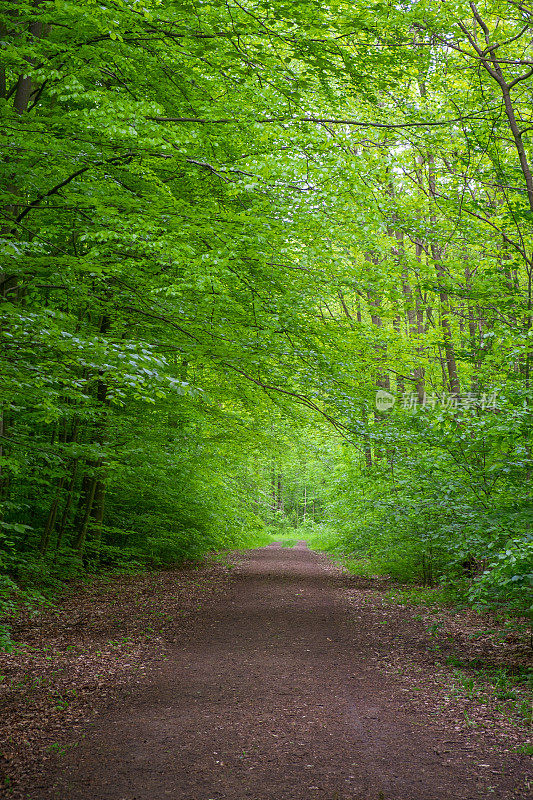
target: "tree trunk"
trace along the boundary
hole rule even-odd
[[[57,559],[57,556],[63,540],[69,512],[72,502],[73,496],[73,492],[76,480],[78,465],[78,460],[76,459],[72,465],[72,470],[70,482],[67,490],[67,494],[59,529],[56,544],[56,553],[54,559],[54,563]]]
[[[283,513],[284,511],[284,504],[282,486],[282,474],[278,474],[277,479],[277,511]]]
[[[92,511],[95,496],[98,483],[98,477],[95,475],[89,479],[87,490],[83,519],[76,539],[74,543],[74,549],[76,549],[80,557],[82,556]],[[101,459],[96,465],[97,470],[101,465]]]
[[[53,499],[47,519],[41,538],[39,549],[40,554],[44,556],[48,548],[51,536],[55,526],[58,506],[65,480],[63,476],[59,482],[54,499]]]
[[[450,318],[450,305],[448,293],[445,287],[446,271],[442,259],[442,247],[433,241],[430,246],[431,254],[435,269],[440,303],[440,320],[448,379],[444,388],[448,388],[451,394],[460,395],[460,385],[458,376]],[[434,155],[428,154],[428,174],[429,194],[435,201],[436,197],[436,177],[434,167]],[[433,225],[436,221],[436,217],[431,214],[430,219]]]

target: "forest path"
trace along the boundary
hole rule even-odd
[[[34,800],[165,800],[380,800],[480,800],[525,797],[520,756],[498,753],[484,740],[473,742],[432,717],[432,697],[415,711],[405,703],[405,683],[377,667],[384,644],[375,609],[348,605],[342,591],[346,578],[327,558],[309,551],[303,544],[288,550],[275,545],[241,555],[225,593],[198,610],[194,625],[162,664],[148,674],[143,686],[125,695],[85,726],[85,737],[62,757],[47,782],[26,795]],[[407,624],[397,635],[410,636]]]

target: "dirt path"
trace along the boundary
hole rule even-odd
[[[490,741],[473,742],[432,715],[431,705],[413,710],[405,701],[405,683],[376,667],[383,650],[382,632],[372,609],[352,608],[339,588],[344,579],[328,560],[302,546],[289,550],[273,546],[244,555],[224,595],[198,611],[194,626],[169,652],[169,657],[147,675],[142,686],[131,689],[85,726],[77,745],[51,765],[49,775],[26,795],[30,800],[246,800],[478,800],[526,797],[525,756],[495,751]]]

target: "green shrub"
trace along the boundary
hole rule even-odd
[[[472,603],[481,607],[492,608],[505,607],[517,613],[523,613],[533,615],[533,539],[526,540],[514,539],[509,541],[505,549],[497,554],[492,560],[488,568],[473,584],[468,594]]]

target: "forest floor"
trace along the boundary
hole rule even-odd
[[[111,579],[72,589],[56,608],[21,620],[14,635],[21,646],[0,658],[2,797],[30,800],[406,800],[515,800],[532,797],[533,786],[528,729],[516,710],[528,702],[524,689],[507,687],[498,700],[479,681],[479,663],[493,669],[525,666],[528,642],[518,634],[487,632],[487,621],[471,613],[423,610],[384,600],[385,582],[346,575],[325,556],[308,551],[303,543],[290,550],[273,545],[234,556],[232,564],[212,563],[203,567]]]

